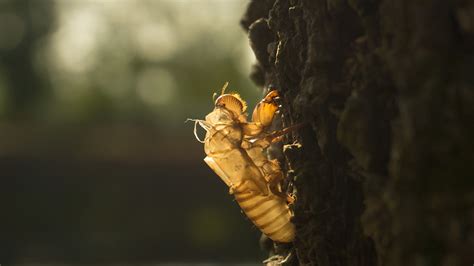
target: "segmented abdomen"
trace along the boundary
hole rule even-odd
[[[274,195],[265,196],[252,194],[247,192],[238,192],[236,191],[234,195],[238,203],[249,219],[267,236],[271,239],[277,242],[293,242],[295,231],[294,225],[290,222],[291,214],[285,200]]]

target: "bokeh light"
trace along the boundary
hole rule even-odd
[[[203,118],[213,107],[212,96],[226,81],[230,82],[230,91],[238,91],[253,106],[261,95],[248,77],[254,58],[245,33],[240,29],[239,22],[246,6],[246,0],[195,0],[182,1],[160,0],[4,0],[0,5],[0,166],[4,183],[2,193],[11,200],[2,202],[5,218],[2,222],[4,241],[0,248],[3,262],[30,263],[58,262],[63,263],[91,262],[202,263],[258,263],[261,258],[258,245],[259,232],[242,214],[223,183],[203,162],[203,146],[194,139],[192,123],[183,123],[188,118]]]

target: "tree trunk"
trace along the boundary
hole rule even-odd
[[[300,123],[306,123],[288,141],[284,151],[290,169],[288,175],[297,190],[297,200],[294,206],[294,220],[297,230],[293,263],[303,265],[472,265],[474,261],[474,154],[473,128],[474,111],[474,3],[466,1],[350,0],[252,0],[241,22],[249,34],[250,44],[258,60],[251,77],[259,85],[278,88],[282,96],[282,121],[285,126]]]

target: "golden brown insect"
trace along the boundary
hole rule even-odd
[[[224,94],[226,83],[220,96],[216,99],[214,110],[206,116],[205,120],[193,120],[207,131],[204,141],[204,149],[207,156],[204,160],[215,173],[224,181],[242,209],[250,219],[263,233],[276,242],[293,242],[295,231],[294,225],[290,221],[292,214],[288,206],[291,197],[282,191],[280,184],[284,176],[276,160],[269,160],[266,155],[266,148],[272,143],[281,140],[283,134],[289,131],[288,129],[272,132],[265,132],[271,124],[278,106],[275,101],[278,97],[277,91],[270,91],[264,99],[257,104],[252,115],[252,121],[247,121],[246,104],[238,94]]]

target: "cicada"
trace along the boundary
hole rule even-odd
[[[208,165],[225,183],[229,188],[229,193],[233,195],[243,211],[252,222],[267,236],[274,241],[284,243],[293,241],[296,229],[290,220],[292,213],[288,205],[292,201],[293,197],[282,190],[281,181],[285,178],[277,160],[269,160],[265,151],[271,144],[281,140],[288,129],[279,131],[267,132],[273,120],[278,109],[277,100],[279,96],[276,90],[270,91],[256,106],[253,112],[251,121],[247,121],[246,102],[236,93],[225,94],[226,83],[221,94],[215,101],[214,110],[206,116],[204,120],[195,120],[194,132],[199,141],[196,131],[196,123],[206,130],[205,140],[201,141],[204,145],[204,150],[207,155],[204,160]]]

